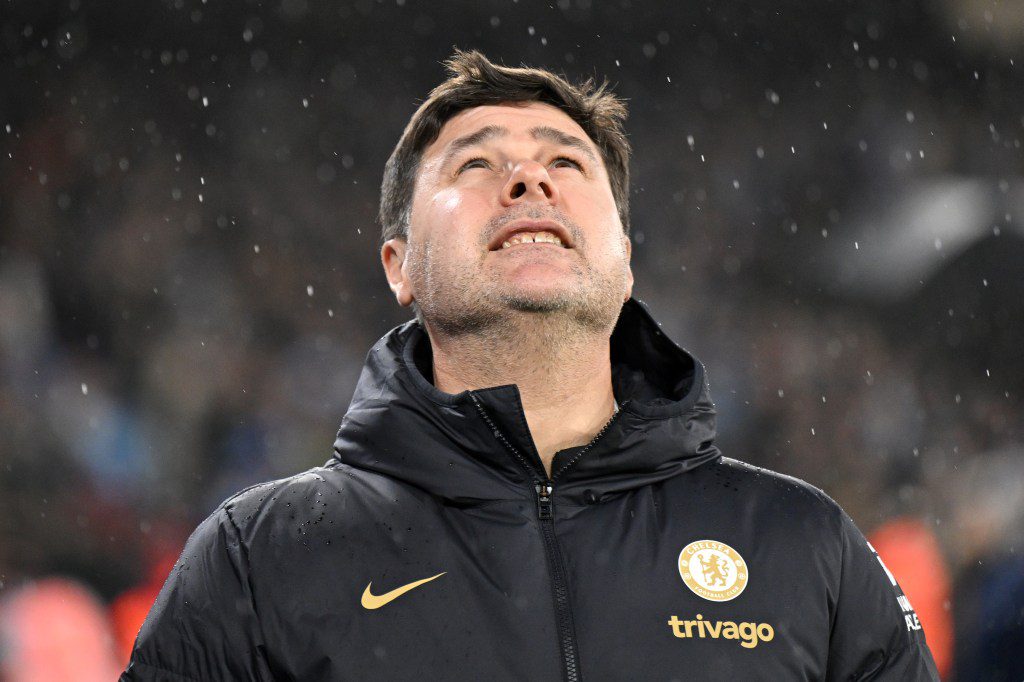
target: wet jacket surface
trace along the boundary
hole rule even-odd
[[[640,303],[628,301],[610,343],[614,390],[621,409],[592,442],[557,453],[549,480],[533,445],[516,387],[510,385],[447,395],[433,387],[429,339],[414,321],[392,331],[373,347],[335,442],[335,455],[324,465],[289,478],[251,487],[229,499],[195,530],[144,624],[123,680],[724,680],[938,680],[913,608],[848,516],[825,494],[804,482],[723,457],[716,446],[714,412],[702,364],[667,338]]]

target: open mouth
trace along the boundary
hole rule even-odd
[[[523,220],[510,223],[494,237],[489,246],[490,251],[499,251],[530,244],[547,244],[561,248],[572,249],[573,245],[568,231],[559,223],[548,220]]]
[[[502,242],[500,249],[504,250],[522,244],[546,243],[555,245],[560,247],[564,247],[563,243],[560,237],[548,231],[541,231],[537,232],[520,232],[514,234]]]

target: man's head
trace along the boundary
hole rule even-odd
[[[414,304],[429,330],[452,334],[481,331],[520,313],[535,317],[561,315],[591,328],[610,328],[631,288],[628,230],[628,164],[630,150],[621,126],[626,114],[624,103],[591,81],[576,87],[546,70],[495,66],[479,53],[457,53],[446,63],[452,76],[434,90],[412,118],[386,166],[380,208],[383,237],[382,260],[392,289],[401,305]]]

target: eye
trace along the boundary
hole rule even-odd
[[[491,167],[489,162],[485,159],[481,157],[475,157],[466,162],[457,170],[457,174],[472,168],[483,168],[488,169]]]
[[[570,168],[583,172],[582,164],[572,158],[564,156],[558,156],[549,164],[554,168]]]

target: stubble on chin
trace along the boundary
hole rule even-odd
[[[471,337],[486,344],[514,344],[533,345],[542,338],[551,348],[555,345],[571,345],[578,340],[609,334],[617,319],[623,303],[624,276],[615,277],[607,276],[598,281],[583,280],[571,289],[545,294],[530,293],[502,288],[493,282],[478,282],[462,274],[448,279],[445,286],[436,288],[418,300],[422,315],[430,332],[452,339]],[[438,283],[436,271],[429,278]],[[423,264],[425,270],[431,266],[428,262]]]
[[[568,342],[577,338],[610,333],[621,311],[628,265],[615,272],[601,272],[589,267],[586,259],[573,265],[573,284],[562,289],[544,293],[524,291],[514,285],[499,283],[483,274],[483,257],[471,266],[462,268],[435,256],[437,246],[428,241],[410,245],[409,274],[413,281],[421,316],[429,331],[451,338],[474,337],[480,341],[520,343],[542,336],[553,342],[557,340]],[[579,248],[585,246],[584,237],[576,226],[565,220]],[[483,232],[484,249],[491,234],[503,225],[496,222]],[[503,219],[503,224],[521,215]]]
[[[614,325],[622,305],[622,293],[624,289],[624,275],[618,276],[607,273],[600,273],[577,266],[573,268],[574,286],[547,294],[530,294],[513,290],[502,291],[500,298],[504,308],[520,319],[519,325],[534,326],[537,333],[542,328],[567,334],[589,334],[609,332]]]

